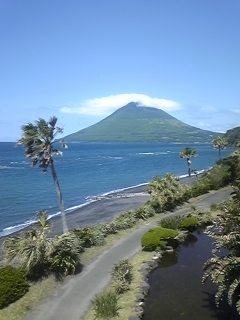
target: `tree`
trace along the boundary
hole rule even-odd
[[[52,238],[47,236],[50,231],[50,224],[48,218],[48,214],[46,210],[39,210],[37,217],[37,222],[32,229],[20,233],[19,235],[6,237],[3,246],[6,255],[6,259],[8,262],[12,262],[21,267],[26,271],[27,275],[36,279],[52,272],[56,275],[66,275],[75,273],[80,268],[80,254],[82,251],[82,241],[73,233],[65,233]]]
[[[208,227],[206,233],[215,240],[213,241],[214,248],[212,252],[213,254],[212,258],[208,259],[204,265],[204,270],[203,281],[204,283],[209,277],[213,283],[217,285],[217,292],[215,296],[215,300],[217,305],[226,293],[227,295],[229,305],[235,305],[239,314],[240,314],[240,243],[240,219],[239,215],[240,201],[240,185],[238,181],[235,181],[234,186],[234,195],[232,199],[226,200],[222,206],[222,212],[218,214],[212,225]],[[216,255],[220,250],[222,250],[221,255]],[[225,252],[221,249],[228,249]]]
[[[68,232],[68,228],[66,218],[64,207],[63,199],[54,165],[53,158],[54,155],[62,155],[62,151],[57,149],[53,145],[56,135],[63,132],[62,128],[56,126],[57,120],[55,116],[50,118],[48,122],[41,118],[38,119],[35,124],[31,123],[22,126],[22,138],[18,140],[17,145],[22,145],[25,149],[25,153],[26,157],[32,159],[32,164],[34,167],[37,163],[41,169],[46,172],[48,167],[50,167],[55,186],[59,204],[61,215],[63,227],[63,233]],[[67,148],[67,146],[62,139],[61,144],[62,148]]]
[[[185,159],[187,160],[188,170],[188,174],[190,178],[191,175],[191,169],[190,164],[191,166],[191,159],[192,157],[196,157],[197,155],[197,151],[194,149],[188,147],[180,151],[180,157]]]
[[[40,210],[38,213],[38,220],[35,228],[30,230],[24,231],[19,235],[14,236],[10,236],[5,239],[3,246],[6,253],[6,257],[7,261],[11,262],[12,261],[24,268],[27,274],[34,276],[41,276],[45,274],[50,267],[49,258],[50,253],[53,251],[54,245],[54,238],[46,238],[50,228],[49,221],[47,220],[48,216],[46,210]]]
[[[219,136],[219,137],[213,140],[212,141],[212,147],[214,148],[218,148],[219,156],[220,159],[221,157],[221,150],[225,149],[227,147],[228,143],[227,139]]]

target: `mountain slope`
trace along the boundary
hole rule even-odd
[[[240,140],[240,127],[235,127],[235,128],[228,130],[227,131],[224,136],[228,141],[229,145],[232,145],[233,146],[237,144]]]
[[[155,108],[147,107],[139,107],[136,103],[132,102],[117,110],[112,114],[99,122],[89,127],[69,135],[64,138],[66,142],[204,142],[211,142],[211,140],[219,135],[217,133],[197,128],[186,124],[180,121],[163,111]]]

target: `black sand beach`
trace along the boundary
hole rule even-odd
[[[96,225],[105,221],[109,220],[122,213],[126,211],[134,209],[140,206],[150,199],[150,197],[147,192],[147,184],[127,189],[123,191],[111,194],[105,197],[100,197],[95,201],[80,208],[76,209],[71,212],[67,213],[67,221],[69,230],[73,230],[75,228],[92,225]],[[49,235],[52,236],[62,233],[62,226],[61,217],[60,215],[51,219],[52,230]],[[192,176],[191,178],[187,177],[180,179],[181,183],[188,184],[196,181],[196,177]],[[2,257],[2,251],[1,249],[5,236],[0,237],[0,260]],[[11,235],[17,235],[22,231],[19,231]],[[32,225],[23,230],[29,229],[33,227]]]

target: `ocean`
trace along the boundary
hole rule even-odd
[[[180,177],[187,175],[187,165],[186,160],[179,157],[179,151],[186,147],[191,147],[197,150],[198,156],[192,159],[192,169],[200,170],[208,170],[218,159],[218,151],[206,144],[137,144],[124,143],[112,144],[90,144],[70,143],[62,156],[55,156],[54,162],[64,200],[66,210],[70,215],[72,210],[88,204],[93,201],[95,196],[103,196],[126,189],[148,183],[156,175],[164,176],[168,171]],[[25,158],[23,147],[15,147],[15,143],[1,142],[0,147],[0,236],[7,235],[19,230],[35,221],[36,213],[41,209],[47,209],[51,217],[59,214],[58,203],[50,170],[44,175],[39,167],[31,167],[31,161]],[[222,157],[229,155],[232,149],[222,150]]]

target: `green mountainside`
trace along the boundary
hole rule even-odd
[[[228,130],[227,131],[224,136],[227,140],[229,144],[230,145],[234,146],[238,143],[236,142],[240,142],[240,127],[235,127],[235,128]]]
[[[163,142],[197,142],[201,143],[210,142],[220,134],[218,133],[204,130],[188,125],[180,121],[163,111],[155,108],[138,106],[136,103],[132,102],[117,110],[109,116],[97,123],[89,127],[69,135],[63,139],[67,142]]]

